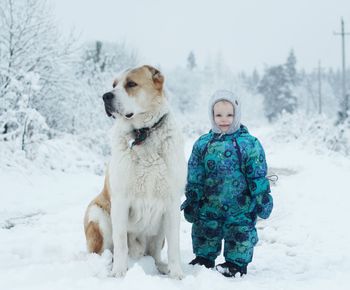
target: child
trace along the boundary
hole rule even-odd
[[[238,272],[241,276],[247,273],[247,265],[252,261],[253,249],[258,240],[257,232],[255,227],[257,216],[264,219],[268,218],[272,210],[273,202],[270,192],[269,180],[266,178],[267,168],[264,151],[258,139],[250,135],[246,127],[240,124],[241,111],[238,99],[229,91],[221,90],[214,93],[209,105],[209,116],[213,130],[198,139],[195,143],[188,164],[188,173],[186,189],[186,199],[180,208],[184,211],[185,219],[192,224],[192,234],[193,252],[197,257],[189,263],[193,265],[203,265],[208,268],[214,268],[215,260],[221,251],[222,240],[224,240],[224,256],[226,262],[216,266],[217,270],[225,276],[234,277]]]

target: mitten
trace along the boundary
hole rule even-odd
[[[256,212],[259,217],[263,219],[267,219],[270,215],[272,211],[273,205],[273,200],[272,196],[268,193],[263,193],[256,196],[257,207],[256,205]]]
[[[186,220],[187,221],[191,223],[195,222],[198,217],[198,204],[192,201],[192,202],[188,199],[184,201],[181,206],[181,210],[184,210],[184,216]]]

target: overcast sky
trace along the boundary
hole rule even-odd
[[[171,0],[52,0],[54,4],[54,10],[61,26],[66,31],[73,27],[82,33],[82,39],[92,40],[124,41],[132,48],[136,50],[142,61],[168,68],[179,65],[185,65],[189,51],[194,50],[198,65],[203,66],[220,53],[226,62],[234,71],[258,69],[262,70],[264,66],[283,63],[292,48],[295,52],[299,66],[310,70],[317,67],[319,59],[323,66],[341,67],[341,36],[335,36],[332,32],[340,32],[340,18],[344,18],[346,31],[350,32],[350,0]],[[348,57],[350,61],[350,41],[346,40]]]

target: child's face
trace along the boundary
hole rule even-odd
[[[213,108],[214,114],[214,121],[221,131],[225,133],[230,127],[233,122],[234,116],[234,110],[233,106],[230,102],[226,101],[220,101],[215,104]]]

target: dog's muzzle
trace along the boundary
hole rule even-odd
[[[113,113],[117,111],[116,110],[113,104],[115,96],[114,95],[112,92],[106,92],[102,97],[104,102],[105,108],[106,113],[108,117],[114,116],[113,115]]]

